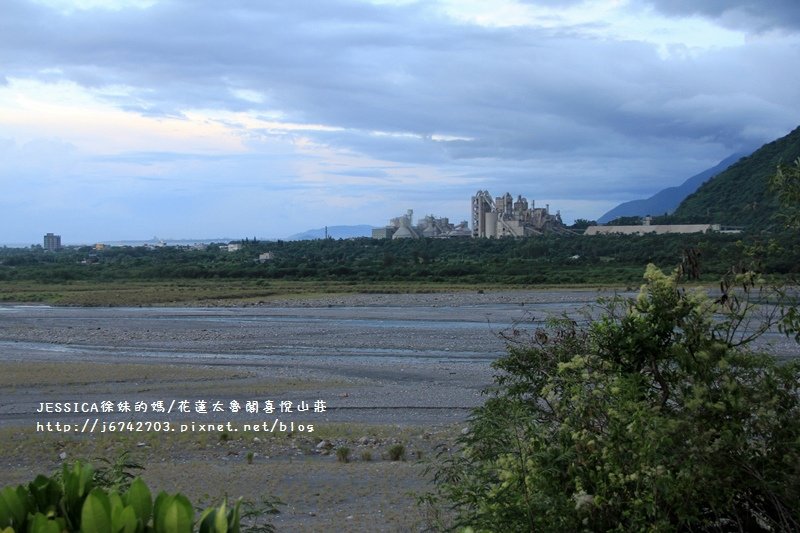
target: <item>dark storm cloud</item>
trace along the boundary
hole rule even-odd
[[[749,29],[757,32],[775,29],[781,29],[793,31],[800,31],[800,2],[795,0],[643,0],[642,3],[648,4],[667,15],[688,16],[698,15],[720,20],[724,24],[732,27]]]
[[[320,143],[400,163],[450,165],[457,173],[470,164],[488,176],[501,175],[517,181],[532,176],[550,187],[560,159],[591,159],[601,169],[567,168],[563,174],[582,172],[597,185],[621,190],[627,178],[649,187],[667,174],[660,163],[683,178],[682,168],[674,169],[675,153],[692,158],[704,150],[714,162],[734,151],[784,134],[798,121],[796,79],[786,68],[796,57],[797,48],[750,46],[745,51],[724,49],[692,56],[664,56],[652,43],[581,36],[579,27],[566,32],[532,27],[490,28],[451,21],[422,2],[402,6],[374,5],[348,0],[277,2],[175,0],[158,2],[148,9],[73,11],[67,14],[20,0],[4,0],[0,22],[0,73],[9,78],[67,79],[93,89],[115,84],[130,87],[130,95],[105,97],[121,108],[152,116],[175,116],[189,109],[253,110],[267,116],[276,111],[283,121],[334,126],[342,131],[302,132]],[[776,28],[795,25],[798,9],[794,2],[774,2],[755,13],[757,2],[691,2],[650,0],[651,4],[668,15],[699,15],[722,19],[753,12]],[[537,170],[540,163],[556,169],[548,173]],[[554,7],[563,3],[540,0],[535,3]]]

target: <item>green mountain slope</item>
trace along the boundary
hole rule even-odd
[[[701,186],[705,182],[714,176],[725,170],[734,163],[747,155],[744,153],[737,153],[730,156],[715,166],[687,179],[681,185],[665,188],[648,198],[629,201],[618,205],[597,219],[598,223],[605,224],[617,218],[634,216],[643,217],[649,215],[659,216],[659,214],[673,212],[682,201]]]
[[[749,156],[742,159],[704,184],[682,202],[670,218],[674,223],[717,223],[734,226],[743,226],[750,230],[765,230],[779,227],[780,223],[776,218],[778,203],[775,194],[768,189],[769,178],[774,175],[778,164],[782,163],[789,164],[800,156],[800,126],[786,136],[764,145]]]

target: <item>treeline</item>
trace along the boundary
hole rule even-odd
[[[756,266],[762,272],[777,276],[790,276],[800,272],[800,246],[795,233],[787,232],[768,236],[719,234],[620,236],[544,236],[523,239],[377,240],[367,239],[259,242],[243,241],[241,250],[230,252],[212,244],[202,249],[178,248],[113,247],[98,251],[88,247],[49,252],[39,249],[0,249],[0,281],[26,280],[55,283],[74,280],[254,279],[368,281],[409,281],[522,284],[631,283],[640,281],[643,266],[651,262],[664,269],[674,268],[687,254],[699,261],[700,280],[714,281],[734,265]],[[272,259],[259,263],[258,255],[270,251]]]

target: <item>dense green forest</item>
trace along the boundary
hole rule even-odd
[[[622,236],[543,236],[520,239],[464,239],[380,240],[368,239],[258,242],[244,241],[240,250],[231,253],[215,244],[199,249],[178,248],[113,247],[98,251],[88,247],[63,249],[57,252],[48,252],[41,249],[0,249],[0,281],[34,281],[38,282],[193,279],[331,280],[361,282],[400,281],[527,284],[566,284],[639,283],[644,265],[653,263],[664,269],[673,269],[689,253],[700,260],[700,280],[715,281],[734,265],[756,266],[765,273],[783,277],[797,274],[800,269],[800,246],[794,233],[786,232],[771,235],[717,234]],[[258,254],[271,251],[272,259],[259,263]]]
[[[676,210],[665,222],[672,223],[717,223],[733,226],[742,226],[751,231],[771,230],[782,226],[779,214],[779,202],[777,194],[769,188],[769,182],[779,165],[791,163],[800,156],[800,127],[786,136],[764,145],[751,155],[742,159],[704,184],[694,193],[685,199]]]

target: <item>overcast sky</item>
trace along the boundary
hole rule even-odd
[[[596,218],[622,201],[648,196],[707,168],[736,151],[753,149],[800,126],[800,2],[793,0],[329,0],[276,2],[245,0],[1,0],[0,11],[0,243],[40,243],[45,232],[61,234],[65,243],[89,243],[120,239],[234,237],[282,237],[310,228],[343,224],[381,225],[409,209],[458,221],[469,219],[470,197],[479,189],[524,196],[561,213],[565,221]]]

